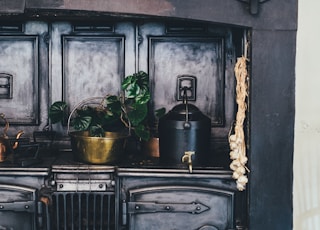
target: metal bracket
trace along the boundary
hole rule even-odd
[[[177,78],[176,101],[182,101],[184,98],[184,89],[186,89],[187,99],[189,101],[196,101],[196,80],[197,80],[195,76],[187,75],[179,75]]]
[[[23,212],[28,212],[33,213],[35,210],[35,202],[33,201],[16,201],[14,202],[1,202],[0,205],[0,211],[6,211]]]
[[[13,81],[13,76],[10,74],[4,73],[0,73],[0,99],[11,99],[13,94],[12,89],[14,88],[12,87]]]
[[[259,4],[265,3],[266,2],[270,0],[237,0],[248,4],[249,4],[249,8],[250,14],[255,15],[259,13]]]
[[[144,213],[165,212],[177,212],[184,213],[199,214],[206,211],[210,209],[209,207],[203,204],[197,202],[187,203],[168,203],[146,202],[128,202],[128,212],[132,214]]]

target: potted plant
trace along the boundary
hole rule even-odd
[[[121,86],[124,91],[124,94],[116,95],[107,95],[103,97],[95,97],[86,99],[77,105],[72,113],[76,112],[76,116],[72,118],[70,125],[74,127],[74,129],[81,131],[89,131],[91,136],[103,136],[103,132],[108,131],[114,131],[115,127],[118,129],[126,128],[135,135],[143,140],[147,140],[150,136],[150,132],[147,121],[148,109],[148,103],[150,99],[149,80],[147,73],[141,71],[128,76],[122,82]],[[49,109],[49,117],[52,124],[54,124],[65,120],[68,105],[63,101],[57,101],[52,104]],[[99,103],[94,106],[87,105],[86,103],[97,99],[101,99]],[[122,123],[123,127],[118,123]]]
[[[99,97],[89,98],[79,103],[71,112],[68,119],[68,130],[70,125],[87,138],[91,137],[104,138],[107,133],[113,132],[122,133],[127,132],[128,136],[132,136],[140,140],[148,141],[150,137],[150,128],[148,120],[148,103],[150,99],[149,82],[149,77],[147,73],[141,71],[125,77],[121,85],[122,89],[124,93],[119,95],[107,95],[103,97]],[[66,119],[67,108],[68,106],[64,101],[57,101],[52,104],[49,109],[49,117],[52,124],[60,122]],[[97,99],[100,101],[90,106],[90,102]]]

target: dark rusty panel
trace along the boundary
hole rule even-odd
[[[249,229],[260,229],[258,230],[276,229],[287,230],[292,229],[292,204],[293,154],[295,106],[295,75],[296,31],[256,31],[254,30],[252,34],[252,69],[251,84],[250,107],[251,114],[250,119],[250,153],[249,157],[250,163],[250,194],[254,194],[261,193],[262,189],[264,196],[250,196],[249,201],[250,224]],[[262,211],[261,207],[265,207]]]
[[[25,0],[0,0],[0,14],[20,13],[23,13],[25,8]]]
[[[237,25],[256,28],[272,29],[288,29],[297,30],[297,0],[287,1],[283,0],[279,1],[268,1],[259,5],[259,13],[256,15],[251,15],[249,11],[249,4],[236,0],[223,1],[219,0],[202,0],[201,2],[194,0],[141,0],[137,1],[119,0],[115,1],[111,0],[77,1],[79,0],[52,0],[48,1],[30,0],[26,0],[26,10],[39,9],[64,10],[74,10],[90,12],[124,14],[122,15],[132,14],[140,16],[167,16],[188,19],[203,20],[205,21]]]
[[[118,1],[100,0],[89,1],[69,0],[51,0],[47,1],[31,0],[27,0],[26,4],[26,8],[29,9],[39,8],[42,9],[55,9],[78,10],[95,11],[102,12],[125,13],[142,14],[159,15],[163,15],[167,16],[171,15],[174,11],[174,7],[169,1],[159,0],[150,0],[128,1],[122,0]]]
[[[46,1],[40,0],[26,0],[26,8],[45,8],[58,7],[62,7],[64,4],[64,0],[44,0]]]
[[[199,3],[199,1],[191,0],[182,1],[180,0],[170,0],[175,7],[175,11],[174,16],[185,18],[190,18],[208,21],[238,25],[256,28],[297,29],[297,0],[289,1],[281,0],[283,1],[269,1],[259,6],[259,13],[256,15],[251,15],[249,11],[249,5],[243,3],[238,0],[225,1],[217,0],[204,0]]]

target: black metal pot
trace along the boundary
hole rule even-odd
[[[181,165],[186,162],[189,166],[189,170],[192,171],[192,165],[206,165],[206,163],[209,159],[208,155],[210,152],[211,124],[211,120],[206,116],[195,106],[186,102],[176,106],[159,120],[159,139],[160,161],[162,164],[169,165]]]

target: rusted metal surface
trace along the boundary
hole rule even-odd
[[[25,9],[26,0],[1,0],[0,3],[0,14],[12,14],[23,13]]]
[[[223,23],[246,26],[255,28],[282,29],[297,29],[297,0],[291,1],[267,1],[261,6],[255,7],[256,14],[250,14],[250,4],[245,4],[238,0],[221,1],[219,0],[203,0],[200,2],[196,0],[127,0],[94,0],[90,1],[80,0],[50,0],[46,1],[34,0],[16,0],[8,1],[9,0],[0,2],[0,14],[8,14],[17,13],[21,14],[25,12],[34,12],[36,17],[41,16],[41,11],[50,10],[57,11],[50,14],[53,18],[57,15],[70,15],[70,11],[80,11],[76,14],[84,16],[89,15],[94,17],[98,14],[123,15],[131,15],[136,17],[155,16],[178,18],[192,19]],[[290,18],[290,20],[285,19]]]

